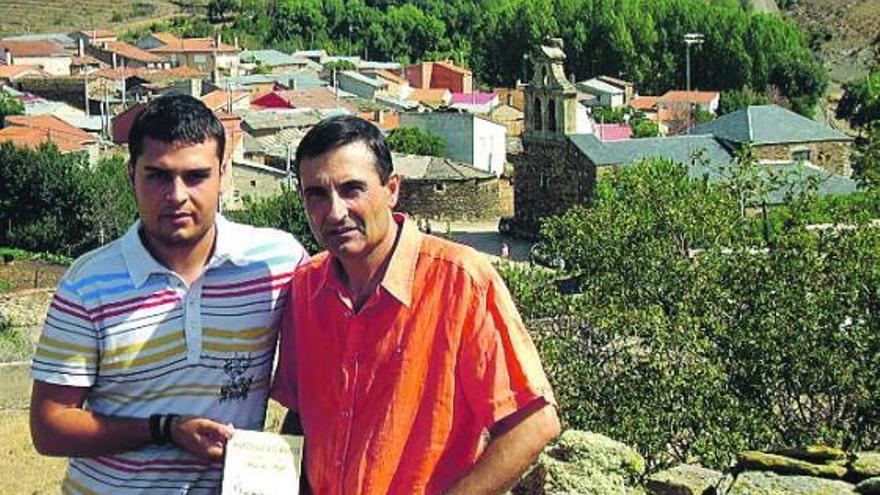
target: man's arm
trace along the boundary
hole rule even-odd
[[[545,446],[559,434],[560,427],[555,407],[543,401],[538,401],[538,409],[527,412],[526,416],[502,432],[492,437],[484,451],[472,468],[447,491],[445,495],[489,495],[500,494],[511,488],[534,461]]]
[[[135,449],[152,442],[149,420],[145,418],[125,418],[100,415],[81,409],[90,388],[57,385],[35,380],[31,397],[30,418],[31,437],[36,450],[43,455],[74,457],[91,457]],[[171,436],[175,444],[194,455],[203,459],[216,461],[222,458],[225,441],[231,437],[234,431],[233,427],[202,418],[182,417],[171,423]]]

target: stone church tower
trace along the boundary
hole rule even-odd
[[[578,134],[578,94],[574,85],[565,78],[563,42],[560,38],[547,38],[532,52],[533,75],[525,90],[525,128],[522,138],[523,152],[512,159],[515,167],[514,189],[515,217],[515,229],[523,234],[533,235],[537,233],[542,218],[562,213],[574,204],[583,204],[589,198],[595,179],[595,167],[591,167],[576,146],[572,144],[571,137]]]
[[[533,68],[533,76],[525,90],[525,121],[524,140],[533,139],[564,139],[565,134],[575,134],[577,126],[576,119],[577,91],[573,84],[566,79],[564,64],[566,56],[563,50],[563,40],[559,38],[546,38],[532,54]]]

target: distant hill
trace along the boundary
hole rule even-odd
[[[830,69],[832,80],[842,83],[865,75],[867,70],[880,52],[880,0],[783,0],[779,2],[785,13],[815,37],[814,48]]]
[[[0,37],[32,33],[60,32],[64,33],[79,29],[97,28],[124,31],[130,28],[133,23],[162,19],[188,11],[194,6],[198,8],[207,4],[207,0],[199,0],[192,2],[165,0],[77,0],[73,2],[69,0],[0,0]]]

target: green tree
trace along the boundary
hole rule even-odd
[[[24,105],[20,100],[0,90],[0,123],[8,115],[24,115]]]
[[[721,94],[718,111],[719,116],[734,112],[755,105],[765,105],[770,103],[770,100],[764,95],[755,91],[748,85],[741,89],[735,89],[724,91]]]
[[[443,156],[445,149],[445,143],[441,137],[433,135],[426,131],[418,127],[410,126],[401,126],[391,132],[387,141],[391,150],[400,153],[407,154],[437,156]]]
[[[308,223],[307,217],[301,201],[296,191],[285,188],[281,194],[265,198],[255,198],[247,195],[243,198],[244,208],[240,210],[230,211],[226,213],[232,220],[260,227],[267,227],[279,229],[290,233],[304,246],[309,253],[318,253],[321,249],[312,235]]]
[[[577,207],[546,221],[542,230],[548,248],[566,259],[565,277],[576,276],[582,291],[576,296],[563,296],[544,272],[504,268],[502,272],[525,315],[554,318],[529,323],[548,370],[567,426],[601,432],[638,446],[652,468],[692,460],[718,467],[727,466],[736,452],[749,448],[771,448],[825,442],[855,449],[873,445],[880,432],[880,418],[874,406],[880,392],[873,384],[880,376],[874,360],[880,359],[879,318],[872,309],[880,300],[874,288],[880,279],[880,228],[807,229],[816,201],[809,184],[800,185],[769,243],[759,233],[762,217],[749,214],[769,190],[781,187],[744,153],[719,183],[690,177],[686,166],[655,160],[629,165],[601,178],[589,207]]]
[[[660,133],[659,127],[656,123],[644,118],[634,119],[631,123],[633,135],[634,138],[641,138],[658,137]]]
[[[880,121],[880,69],[875,69],[863,79],[849,82],[844,85],[845,93],[837,108],[837,117],[847,119],[854,127],[863,128],[876,121]]]

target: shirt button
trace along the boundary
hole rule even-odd
[[[343,417],[348,418],[350,415],[350,411],[348,410],[344,410],[342,413]]]

